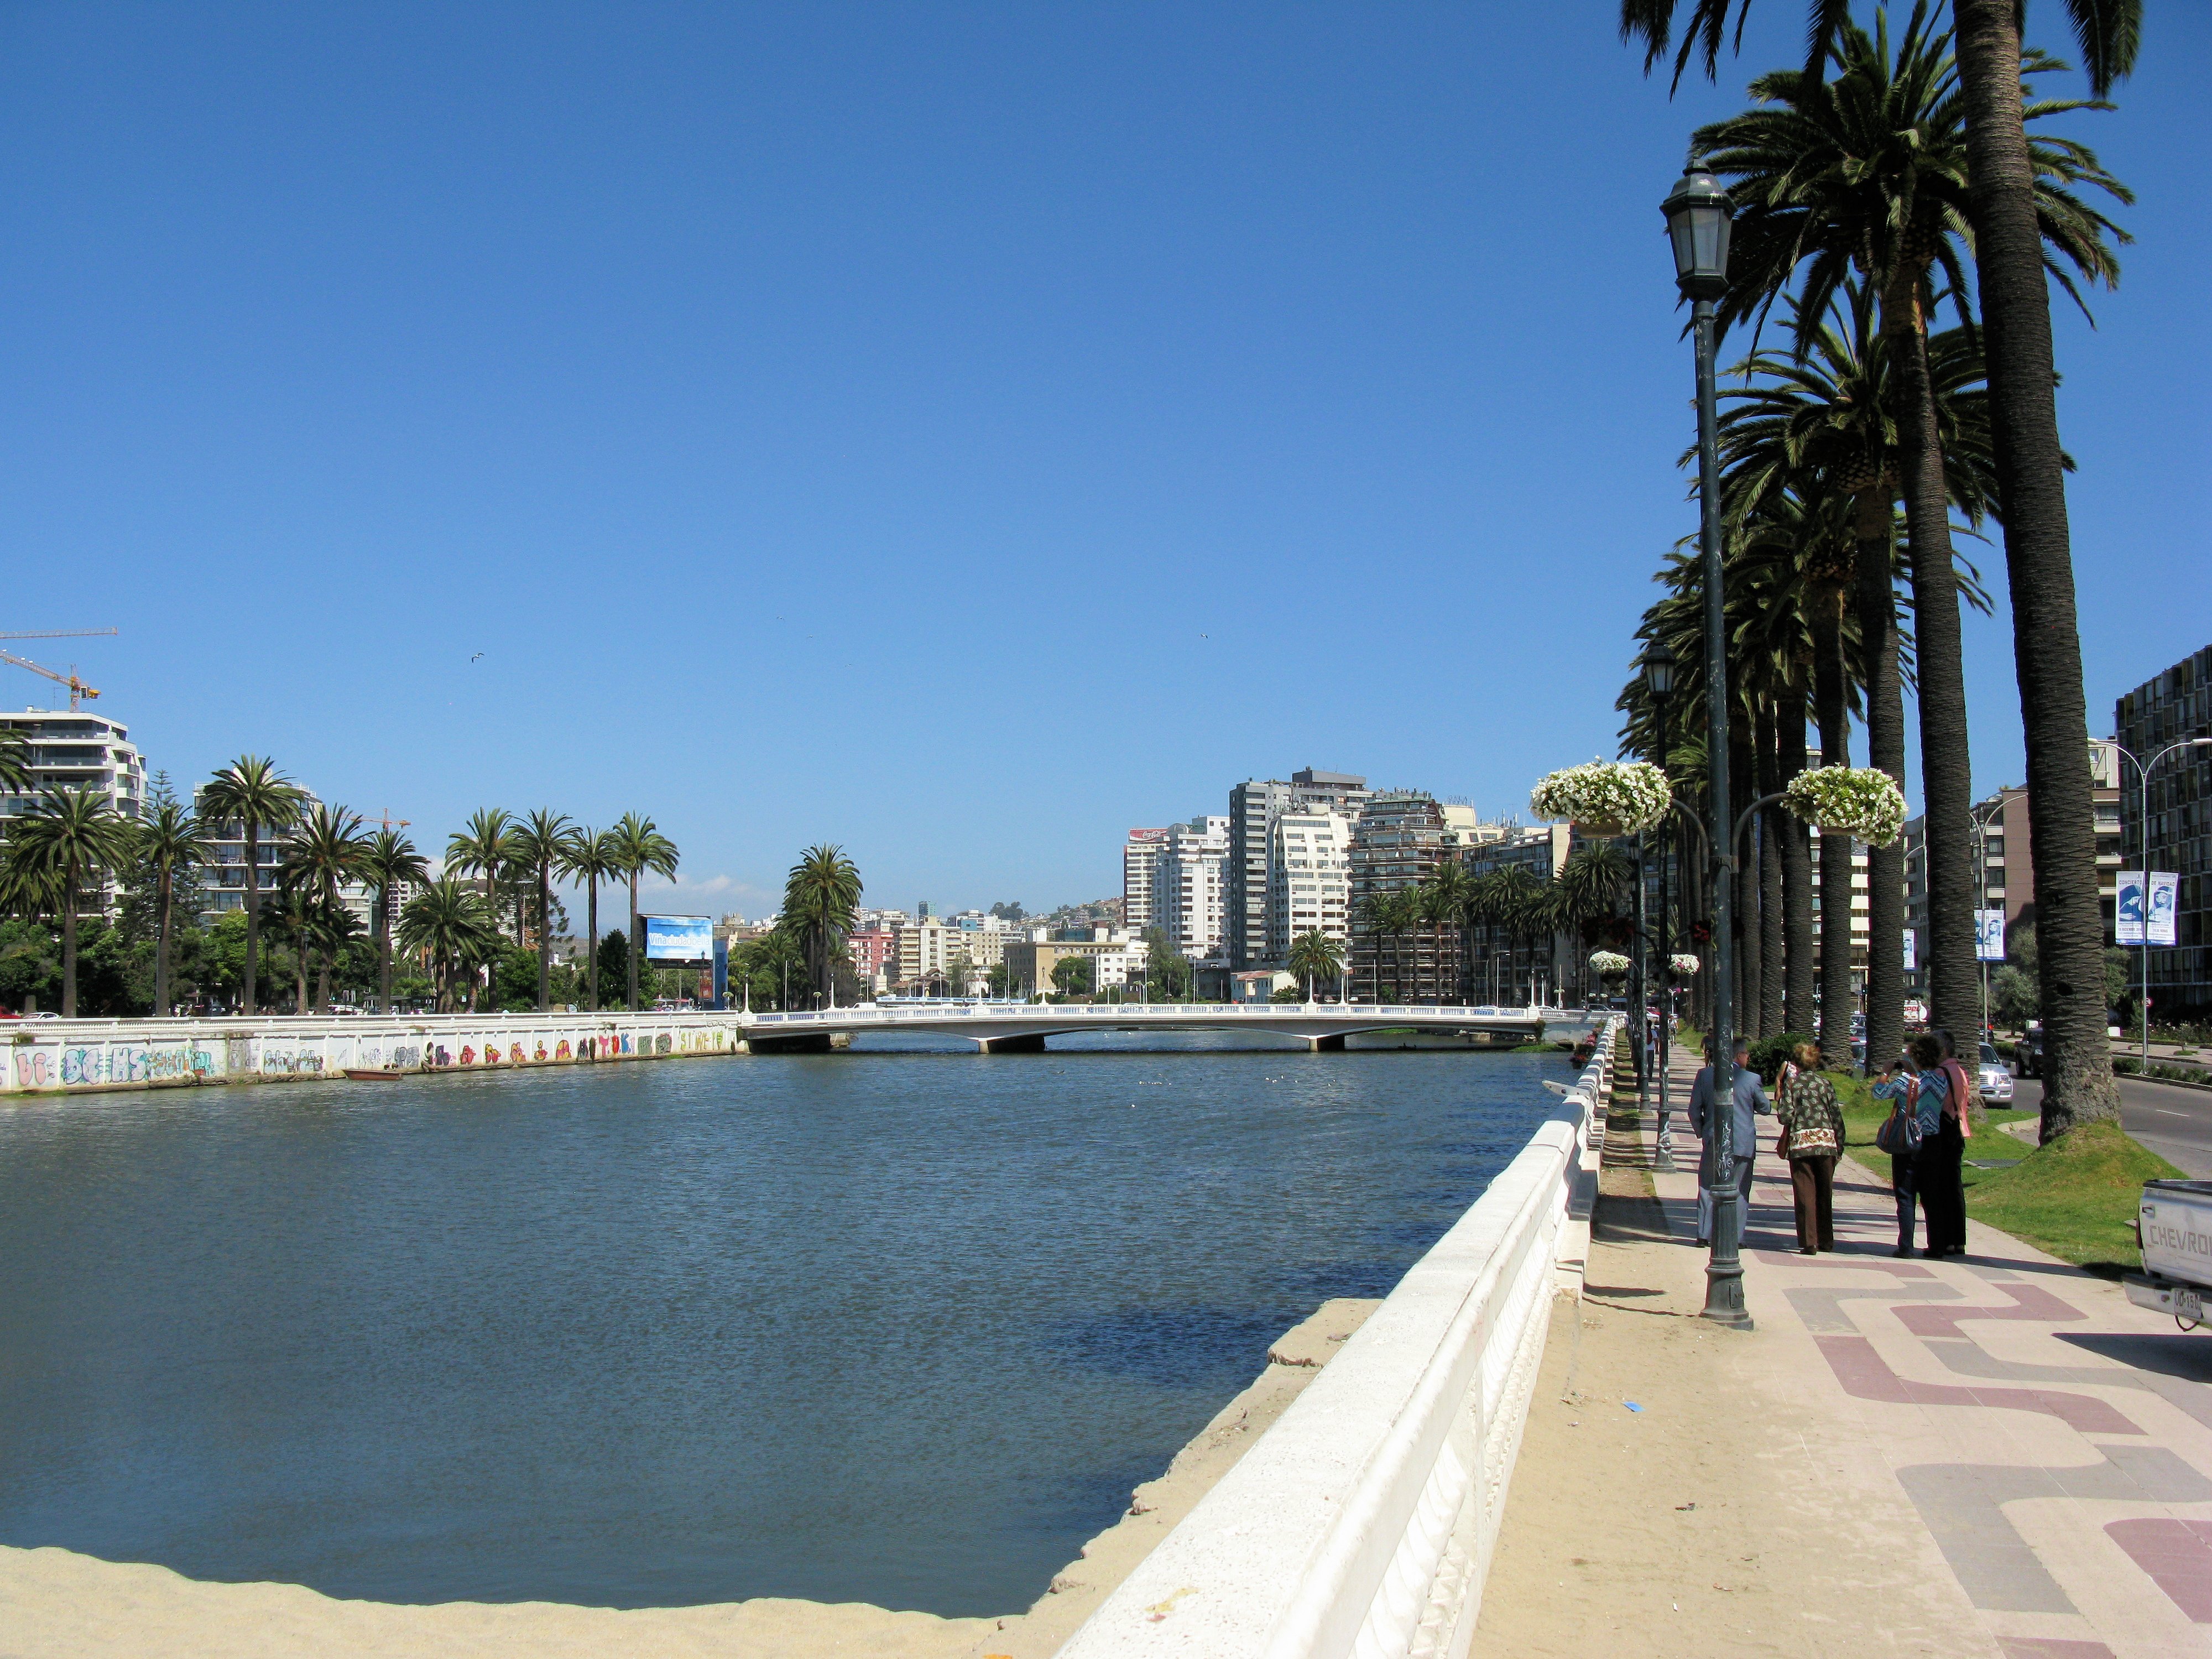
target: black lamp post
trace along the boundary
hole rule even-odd
[[[1674,253],[1679,291],[1692,301],[1698,434],[1701,561],[1705,600],[1711,856],[1713,860],[1714,982],[1711,986],[1714,1109],[1709,1128],[1712,1228],[1705,1317],[1747,1329],[1737,1236],[1740,1200],[1732,1141],[1734,1088],[1733,896],[1729,869],[1733,860],[1729,768],[1729,712],[1715,383],[1715,301],[1725,294],[1732,202],[1717,178],[1692,162],[1662,205]]]
[[[1656,1053],[1657,1125],[1656,1169],[1673,1170],[1668,1066],[1671,1048],[1672,1006],[1668,831],[1672,816],[1671,799],[1669,810],[1661,821],[1657,830],[1658,908],[1656,932],[1662,1007]],[[1641,665],[1647,690],[1653,703],[1656,737],[1656,762],[1662,773],[1666,771],[1669,732],[1669,706],[1674,690],[1675,657],[1663,641],[1655,641],[1644,655]]]

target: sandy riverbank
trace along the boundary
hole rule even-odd
[[[1284,1411],[1376,1304],[1368,1300],[1329,1301],[1271,1347],[1267,1367],[1179,1452],[1163,1477],[1136,1488],[1128,1513],[1086,1544],[1030,1610],[1000,1618],[954,1620],[873,1607],[771,1599],[690,1607],[618,1610],[549,1603],[402,1605],[337,1600],[295,1584],[201,1583],[155,1565],[110,1562],[57,1548],[0,1549],[0,1659],[83,1659],[86,1656],[155,1655],[170,1659],[422,1659],[428,1656],[466,1656],[470,1659],[834,1659],[863,1655],[890,1659],[1046,1659]]]

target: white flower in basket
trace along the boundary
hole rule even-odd
[[[1799,774],[1784,789],[1783,804],[1791,813],[1827,834],[1847,835],[1875,846],[1888,846],[1900,835],[1907,811],[1904,795],[1893,780],[1879,769],[1840,767],[1820,768]]]
[[[1611,977],[1626,975],[1632,966],[1629,957],[1617,952],[1601,951],[1593,953],[1589,959],[1590,967],[1602,977]]]
[[[1570,819],[1586,834],[1599,836],[1632,834],[1656,827],[1664,819],[1672,804],[1671,787],[1665,773],[1648,762],[1594,762],[1555,771],[1544,777],[1532,792],[1531,805],[1536,815],[1546,819]]]
[[[1669,957],[1669,966],[1674,975],[1683,977],[1694,977],[1699,970],[1700,963],[1699,959],[1695,954],[1678,953]]]

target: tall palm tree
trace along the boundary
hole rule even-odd
[[[262,832],[287,830],[300,819],[307,793],[283,775],[267,758],[245,754],[216,775],[199,792],[198,811],[210,823],[239,824],[244,836],[246,943],[241,991],[242,1012],[250,1016],[256,1012],[260,920],[258,848]]]
[[[587,947],[585,978],[587,1011],[596,1012],[599,1008],[599,932],[597,908],[599,884],[623,873],[623,867],[617,856],[615,840],[611,833],[578,827],[566,836],[556,868],[563,880],[585,884],[587,901]]]
[[[783,916],[800,929],[810,975],[817,994],[827,996],[833,956],[853,923],[864,886],[854,863],[836,845],[818,844],[806,848],[788,872],[783,902]]]
[[[0,790],[21,793],[32,789],[33,772],[30,763],[30,749],[27,738],[19,728],[0,728]]]
[[[173,799],[162,799],[137,830],[136,852],[155,872],[156,937],[154,1012],[158,1017],[166,1016],[171,1008],[170,980],[173,900],[176,877],[204,866],[212,846],[207,825]]]
[[[1553,885],[1553,914],[1559,927],[1583,948],[1592,942],[1589,933],[1593,924],[1617,917],[1622,898],[1629,889],[1632,874],[1628,860],[1615,840],[1589,842],[1570,855]],[[1577,948],[1577,979],[1587,1002],[1586,951]]]
[[[388,828],[381,828],[369,839],[362,860],[361,877],[375,888],[374,928],[379,967],[378,1012],[390,1012],[392,964],[391,951],[394,915],[393,896],[402,884],[426,883],[429,878],[428,863],[410,838]]]
[[[1968,839],[1972,792],[1958,599],[1949,536],[1950,490],[1928,352],[1928,313],[1947,296],[1966,322],[1966,153],[1963,114],[1947,33],[1930,26],[1926,0],[1919,0],[1893,50],[1886,11],[1878,11],[1873,34],[1848,21],[1838,30],[1830,56],[1839,74],[1832,82],[1798,70],[1768,74],[1752,83],[1759,107],[1698,130],[1692,153],[1727,180],[1739,204],[1722,325],[1766,313],[1801,271],[1804,288],[1796,317],[1808,331],[1819,328],[1856,266],[1880,295],[1883,335],[1890,346],[1886,381],[1906,513],[1920,666],[1920,722],[1929,862],[1930,961],[1937,1023],[1960,1030],[1974,1024],[1973,880]],[[2067,143],[2039,146],[2041,200],[2050,245],[2089,281],[2111,281],[2118,265],[2104,235],[2121,232],[2071,193],[2083,181],[2125,195],[2083,146]],[[2065,101],[2036,105],[2031,120],[2081,107]]]
[[[643,949],[639,930],[638,894],[640,880],[645,873],[657,873],[672,880],[678,868],[679,853],[674,843],[658,830],[652,820],[627,812],[609,833],[616,866],[627,879],[629,907],[627,995],[629,1011],[638,1010],[639,958]]]
[[[1290,972],[1304,981],[1309,1002],[1314,999],[1314,987],[1318,984],[1336,988],[1341,973],[1342,954],[1339,945],[1319,929],[1311,929],[1293,939],[1286,959]]]
[[[444,861],[447,867],[463,875],[474,874],[479,878],[488,915],[496,935],[499,913],[498,885],[510,862],[508,839],[514,821],[505,810],[486,808],[473,812],[464,830],[450,835]],[[472,981],[469,989],[469,1006],[475,1008],[479,988]]]
[[[2055,391],[2057,383],[2037,155],[2028,136],[2025,78],[2039,59],[2022,47],[2025,9],[2018,0],[1954,0],[1969,185],[1967,200],[1987,347],[1993,449],[2006,513],[2003,529],[2026,750],[2032,854],[2039,908],[2039,973],[2045,1049],[2042,1135],[2046,1140],[2080,1121],[2118,1115],[2119,1102],[2109,1061],[2102,975],[2103,927],[2099,901],[2086,704]],[[2132,72],[2141,40],[2142,0],[2068,0],[2068,16],[2097,99]],[[1707,76],[1715,76],[1732,0],[1693,0],[1674,70],[1676,82],[1700,44]],[[1621,36],[1644,39],[1646,73],[1665,52],[1678,0],[1621,0]],[[1809,0],[1808,70],[1818,71],[1849,14],[1848,0]],[[1750,0],[1733,0],[1739,28]]]
[[[362,817],[348,809],[317,804],[300,823],[289,847],[280,879],[299,888],[303,898],[302,927],[297,931],[301,951],[301,976],[304,985],[309,931],[303,924],[319,912],[328,913],[342,908],[341,889],[366,878],[371,843],[362,831]],[[331,962],[325,956],[320,991],[313,1006],[303,1003],[300,1012],[322,1012],[326,998]]]
[[[509,858],[518,868],[529,873],[535,885],[538,966],[538,1007],[540,1013],[550,1010],[550,890],[555,874],[562,866],[574,826],[571,819],[548,808],[532,811],[509,836]]]
[[[41,877],[57,896],[63,933],[63,1018],[76,1017],[78,913],[83,890],[127,855],[131,848],[131,822],[114,811],[104,794],[52,787],[42,793],[33,810],[11,821],[7,844],[9,862],[21,868],[26,885],[35,885]]]
[[[454,986],[460,972],[497,950],[498,933],[489,900],[456,875],[443,875],[426,884],[406,905],[400,916],[398,938],[404,950],[427,953],[431,958],[441,1012],[453,1012],[458,1000]],[[470,994],[474,994],[473,971]]]
[[[1474,877],[1458,857],[1450,855],[1440,860],[1424,884],[1425,902],[1435,933],[1435,1001],[1443,1002],[1443,931],[1448,926],[1455,931],[1459,947],[1455,956],[1462,967],[1455,980],[1463,979],[1466,953],[1464,918],[1474,891]]]

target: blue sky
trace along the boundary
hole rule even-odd
[[[1517,811],[1542,770],[1613,750],[1615,696],[1657,556],[1692,524],[1673,460],[1689,434],[1689,378],[1657,210],[1694,123],[1741,105],[1743,82],[1797,51],[1802,4],[1759,0],[1744,56],[1672,100],[1614,39],[1608,5],[18,5],[0,15],[0,504],[12,628],[117,626],[119,636],[26,647],[82,672],[180,784],[244,750],[269,754],[327,798],[405,818],[433,848],[477,805],[652,815],[684,848],[684,901],[759,914],[802,844],[842,842],[880,903],[1054,903],[1117,891],[1123,829],[1224,808],[1230,784],[1312,763]],[[2058,332],[2092,718],[2106,732],[2114,696],[2207,641],[2209,137],[2206,15],[2160,6],[2119,113],[2074,119],[2140,196],[2122,289]],[[2008,626],[1967,622],[1978,787],[2021,775]],[[44,702],[45,682],[4,667],[7,707]],[[2031,21],[2057,46],[2062,9],[2044,0]]]

